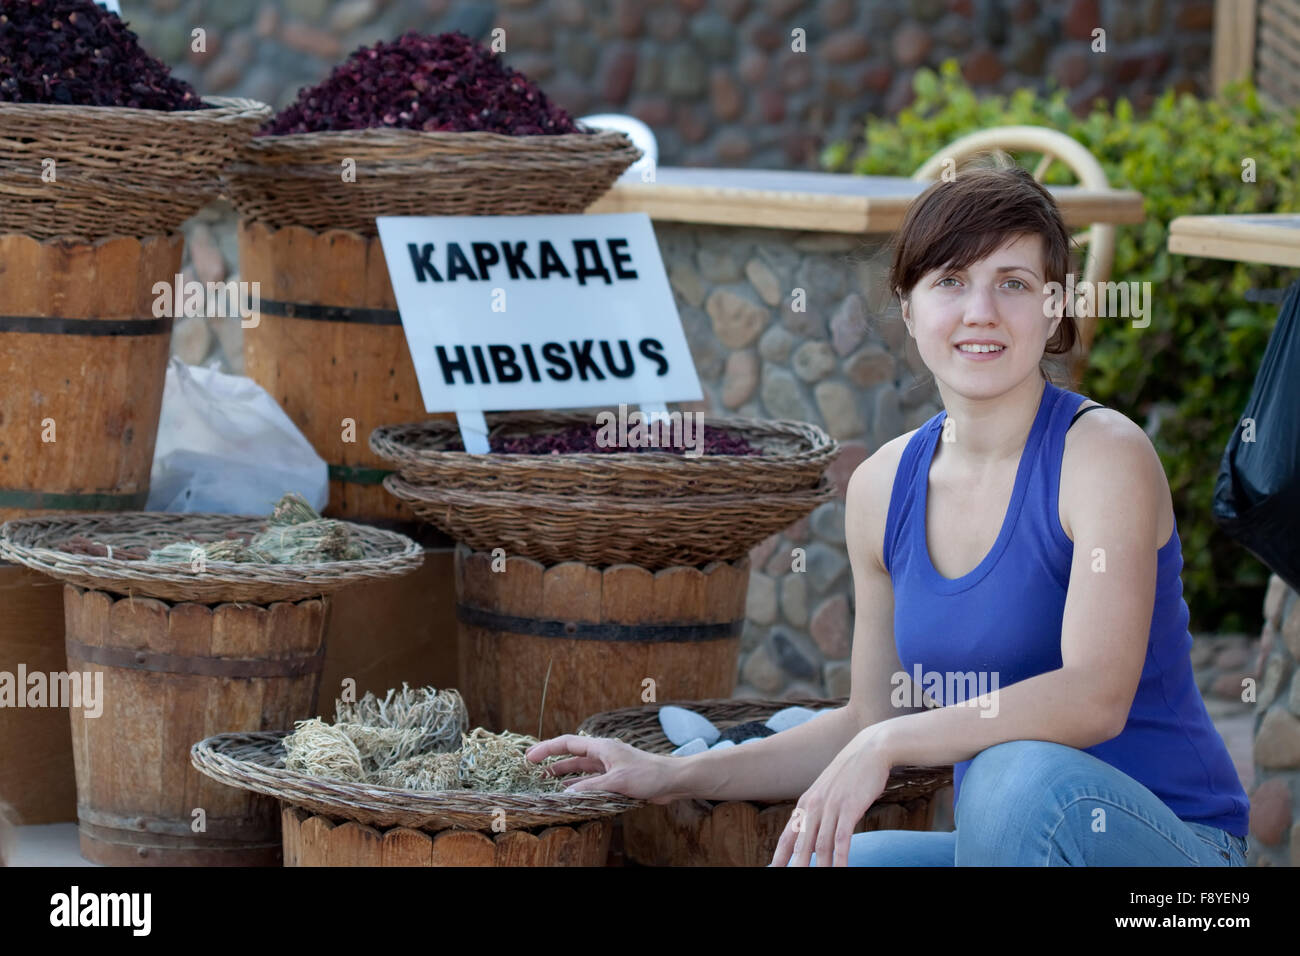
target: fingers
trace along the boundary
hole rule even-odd
[[[769,865],[775,867],[784,867],[788,865],[791,857],[795,841],[798,834],[794,832],[788,822],[779,839],[772,861]]]
[[[609,774],[602,774],[594,777],[584,777],[577,780],[565,787],[564,792],[570,792],[600,790],[607,790],[611,792],[619,792],[608,782]]]
[[[834,849],[834,866],[847,866],[851,847],[851,841],[856,823],[850,814],[841,814],[835,828]]]
[[[796,806],[778,843],[771,866],[809,866],[816,826],[812,826],[813,832],[809,833],[810,821],[807,808],[801,806]]]
[[[814,844],[817,837],[818,825],[817,818],[811,815],[806,808],[796,807],[795,812],[792,816],[791,825],[798,830],[790,865],[806,867],[810,865]]]
[[[595,756],[602,748],[602,738],[590,737],[573,734],[567,734],[559,737],[551,738],[534,745],[524,753],[530,762],[539,762],[546,757],[559,754],[571,754],[579,756]]]
[[[600,773],[606,769],[604,765],[599,759],[591,757],[573,757],[553,763],[545,769],[551,776],[560,776],[572,773]]]

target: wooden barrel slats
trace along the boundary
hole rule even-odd
[[[665,805],[650,805],[626,812],[622,817],[624,852],[628,863],[650,866],[768,866],[796,804],[761,804],[744,801],[677,800]],[[931,799],[919,798],[902,804],[880,803],[873,805],[855,827],[854,833],[888,829],[928,831],[934,820],[935,805]]]
[[[180,235],[144,239],[116,238],[92,244],[40,241],[26,235],[0,235],[0,409],[0,521],[24,515],[62,510],[86,511],[141,510],[146,504],[173,319],[154,315],[155,283],[166,282],[169,290],[180,270],[184,240]]]
[[[613,828],[612,818],[592,820],[580,824],[491,833],[468,830],[425,831],[403,827],[378,828],[351,821],[338,822],[286,804],[282,806],[283,856],[285,866],[411,866],[419,867],[468,866],[500,867],[605,866]]]
[[[9,804],[20,824],[31,825],[76,821],[75,781],[68,716],[64,709],[53,707],[5,707],[0,707],[0,798]],[[66,670],[62,582],[19,565],[0,562],[0,672],[17,675],[22,665],[28,672],[56,673]],[[20,684],[16,692],[24,695],[28,690]]]
[[[374,521],[415,521],[414,515],[379,484],[392,469],[368,448],[369,433],[380,425],[454,416],[426,414],[379,240],[344,230],[317,232],[297,226],[273,231],[263,224],[244,221],[238,230],[241,278],[259,284],[260,316],[256,326],[243,329],[245,372],[273,396],[330,467],[330,501],[325,513],[335,517]]]
[[[524,557],[505,557],[503,571],[494,571],[492,555],[459,545],[455,554],[460,644],[460,685],[473,725],[536,735],[541,714],[541,738],[573,732],[583,719],[606,710],[644,704],[651,688],[655,699],[700,699],[730,696],[734,691],[749,576],[749,559],[651,571],[632,565],[613,565],[603,569],[575,561],[548,566]]]
[[[274,865],[279,859],[278,809],[273,799],[219,783],[193,769],[188,756],[193,742],[218,733],[241,730],[280,730],[316,713],[326,603],[321,599],[266,605],[170,603],[150,598],[123,598],[66,584],[64,594],[68,670],[103,672],[102,714],[92,718],[79,708],[70,709],[82,853],[89,860],[114,865]]]

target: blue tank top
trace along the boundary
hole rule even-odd
[[[947,413],[941,411],[916,430],[902,454],[891,493],[882,554],[893,585],[895,641],[901,664],[909,677],[933,671],[944,676],[932,696],[946,706],[992,689],[990,677],[982,688],[946,678],[948,674],[996,673],[999,688],[1061,667],[1061,628],[1074,547],[1058,521],[1058,492],[1066,432],[1084,396],[1045,382],[1040,404],[1020,460],[1011,499],[997,540],[975,569],[955,580],[942,577],[932,564],[926,541],[926,507],[929,470]],[[1124,729],[1117,737],[1085,750],[1144,784],[1182,820],[1212,825],[1242,838],[1247,835],[1249,804],[1226,747],[1209,716],[1195,682],[1190,657],[1189,611],[1182,595],[1180,543],[1176,524],[1168,542],[1158,550],[1157,586],[1147,652],[1138,689]],[[962,780],[970,759],[954,766],[954,802],[959,799]]]

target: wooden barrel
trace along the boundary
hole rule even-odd
[[[333,715],[332,704],[350,679],[356,700],[369,691],[381,697],[406,682],[414,687],[431,686],[441,689],[456,686],[458,649],[455,623],[454,552],[449,548],[425,548],[425,561],[416,571],[403,576],[351,585],[331,594],[326,626],[325,654],[320,703],[325,716]]]
[[[70,708],[81,852],[90,861],[111,865],[276,865],[280,860],[279,813],[274,799],[221,784],[192,768],[188,752],[194,743],[213,734],[230,731],[281,730],[316,713],[326,601],[320,598],[268,605],[171,603],[149,598],[125,598],[68,584],[64,588],[68,671],[102,672],[102,714]]]
[[[795,803],[764,804],[745,801],[712,801],[692,799],[638,808],[621,815],[623,850],[626,863],[649,866],[766,866],[771,863],[776,847],[794,809]],[[930,831],[935,811],[934,800],[919,798],[900,804],[873,804],[853,832],[892,829]]]
[[[368,449],[369,432],[381,425],[455,416],[427,414],[398,313],[380,241],[344,229],[318,233],[298,226],[273,231],[262,224],[242,222],[238,233],[241,280],[260,283],[260,319],[257,325],[243,330],[245,372],[271,394],[330,466],[329,515],[353,520],[413,522],[414,515],[380,485],[390,466]]]
[[[604,866],[608,857],[613,818],[602,818],[577,824],[493,833],[459,829],[432,832],[403,827],[377,828],[352,821],[340,822],[286,804],[282,817],[284,866],[434,867],[449,866],[512,866],[535,867],[572,866]]]
[[[60,581],[15,564],[0,561],[0,671],[13,676],[16,692],[22,698],[0,708],[0,801],[11,806],[17,824],[29,825],[76,821],[76,791],[68,713],[59,707],[27,707],[28,675],[57,673],[65,670],[63,590]]]
[[[548,566],[523,556],[500,558],[457,545],[456,576],[460,682],[472,725],[535,735],[545,738],[575,731],[580,722],[593,714],[656,700],[691,700],[729,697],[734,691],[750,571],[748,556],[733,562],[714,562],[704,567],[678,566],[653,572],[627,563],[600,568],[575,561]]]
[[[115,238],[92,244],[40,241],[22,234],[0,235],[0,453],[0,520],[60,510],[87,511],[142,510],[147,498],[173,319],[154,316],[155,282],[166,281],[170,290],[181,265],[183,242],[181,235],[145,239]]]

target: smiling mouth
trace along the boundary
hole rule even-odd
[[[986,345],[959,345],[954,347],[959,351],[970,354],[990,354],[1005,351],[1006,346]]]

